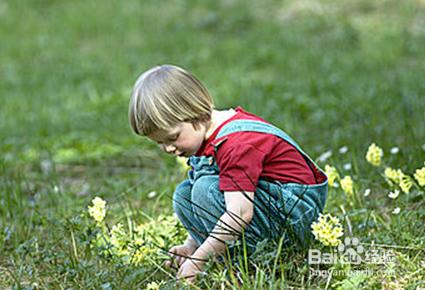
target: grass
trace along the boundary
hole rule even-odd
[[[126,115],[130,90],[139,73],[155,64],[172,63],[188,68],[204,81],[212,93],[218,108],[242,106],[282,128],[295,138],[312,157],[316,158],[325,151],[332,150],[334,155],[328,161],[342,172],[353,176],[359,193],[370,187],[373,193],[351,207],[340,190],[330,191],[326,211],[342,218],[347,232],[349,220],[353,234],[366,243],[371,242],[411,247],[417,250],[399,250],[395,276],[384,277],[376,274],[366,278],[340,277],[308,279],[308,267],[303,259],[284,251],[276,258],[276,248],[254,259],[248,270],[212,265],[211,273],[200,282],[203,288],[271,289],[290,286],[310,288],[325,287],[381,288],[381,281],[396,281],[411,289],[423,286],[424,237],[423,192],[418,189],[396,201],[403,208],[399,215],[390,214],[395,204],[387,198],[388,187],[377,170],[365,162],[364,157],[369,144],[374,141],[385,150],[385,163],[411,174],[425,162],[425,121],[425,84],[423,80],[425,61],[425,5],[419,0],[395,1],[263,1],[256,3],[241,1],[124,1],[65,1],[17,0],[0,2],[0,173],[0,287],[5,288],[105,288],[145,288],[149,281],[166,279],[173,288],[173,280],[155,266],[128,267],[117,261],[102,258],[87,244],[93,233],[87,232],[87,217],[83,214],[93,196],[100,195],[110,203],[109,223],[126,222],[129,218],[138,223],[147,222],[146,215],[171,214],[171,195],[175,186],[184,176],[175,160],[160,153],[153,143],[131,135]],[[388,153],[394,145],[402,149],[396,156]],[[337,154],[340,146],[349,146],[348,154]],[[345,163],[352,163],[352,170],[343,170]],[[155,198],[147,198],[150,191],[158,192]],[[238,271],[244,283],[239,285]]]

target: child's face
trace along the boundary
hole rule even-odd
[[[147,136],[149,138],[154,141],[160,145],[161,149],[167,153],[179,156],[189,157],[197,152],[205,138],[206,131],[206,127],[202,124],[196,127],[199,129],[195,129],[192,124],[193,123],[183,122],[167,131],[161,130],[155,132]]]

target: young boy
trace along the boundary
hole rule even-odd
[[[150,138],[159,144],[162,150],[172,155],[188,157],[192,169],[189,173],[189,178],[177,186],[173,198],[173,207],[178,217],[189,233],[185,244],[169,249],[179,266],[178,277],[190,280],[201,270],[208,256],[223,254],[227,243],[237,240],[243,235],[248,251],[253,251],[257,243],[264,239],[278,240],[283,237],[286,243],[306,244],[311,236],[310,225],[324,208],[327,192],[327,177],[287,134],[260,118],[239,108],[224,110],[215,110],[212,98],[201,82],[193,75],[181,68],[169,65],[163,65],[152,68],[141,75],[134,86],[129,108],[129,121],[135,133]]]

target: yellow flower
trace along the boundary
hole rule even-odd
[[[89,206],[88,209],[89,214],[93,219],[99,223],[103,221],[105,217],[106,213],[106,201],[99,197],[95,197],[92,201],[93,206]]]
[[[383,157],[383,150],[374,143],[372,143],[369,147],[367,152],[366,155],[366,160],[371,164],[374,166],[380,166],[381,162],[381,158]]]
[[[404,193],[409,193],[410,189],[413,185],[413,181],[411,177],[405,174],[402,170],[398,169],[396,170],[389,167],[387,167],[384,172],[386,178],[390,185],[392,185],[397,184],[401,189]],[[415,177],[416,179],[416,174]]]
[[[128,261],[126,262],[136,265],[140,265],[146,263],[148,259],[148,257],[152,257],[157,253],[155,252],[159,251],[152,246],[143,245],[143,246],[142,246],[135,243],[129,245],[129,255],[126,257]]]
[[[127,235],[123,228],[123,226],[120,222],[119,224],[113,226],[110,232],[110,242],[116,255],[121,256],[128,254],[127,246],[127,242],[128,240]]]
[[[147,286],[146,290],[159,290],[161,285],[165,283],[162,281],[161,281],[158,283],[154,281],[154,282],[149,283]]]
[[[415,172],[414,177],[420,186],[425,186],[425,166],[420,169],[417,169]]]
[[[161,250],[172,241],[174,243],[182,243],[186,237],[187,233],[179,221],[177,217],[173,215],[167,216],[160,215],[157,219],[144,224],[135,225],[132,231],[128,232],[121,223],[114,225],[109,232],[99,235],[94,245],[101,249],[104,248],[108,250],[107,252],[118,258],[125,264],[142,265],[149,265],[165,257]],[[99,212],[100,208],[105,208],[106,202],[97,200],[93,202],[99,207],[96,210],[96,217],[100,215]]]
[[[353,195],[354,191],[353,185],[353,181],[351,177],[350,176],[346,176],[340,181],[343,191],[348,195]]]
[[[334,247],[339,245],[342,242],[338,239],[343,235],[343,230],[338,218],[334,217],[329,214],[324,215],[320,214],[317,222],[314,222],[311,226],[312,232],[316,239],[326,246],[330,246]]]
[[[340,177],[335,167],[329,165],[325,165],[325,173],[328,178],[328,182],[329,186],[336,187],[336,185],[335,181],[340,179]]]
[[[401,180],[399,184],[399,185],[401,189],[404,193],[409,193],[411,188],[413,185],[413,181],[411,177],[407,175],[403,174],[402,178],[401,176]]]
[[[384,173],[385,177],[391,182],[398,184],[400,183],[401,179],[404,174],[400,169],[396,170],[391,168],[392,167],[387,167],[386,169],[385,167]],[[392,183],[391,184],[392,186]]]

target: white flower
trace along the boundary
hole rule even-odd
[[[395,154],[396,154],[401,150],[397,147],[393,147],[390,149],[390,153],[394,155]]]
[[[396,208],[391,212],[395,215],[399,214],[401,210],[400,207],[398,207]]]
[[[149,197],[147,198],[152,198],[156,196],[157,195],[156,191],[152,191],[150,192],[149,192],[147,196]]]
[[[348,152],[348,147],[346,146],[342,146],[344,147],[339,148],[339,152],[340,154],[344,154]]]
[[[399,196],[400,192],[400,191],[396,189],[397,190],[393,190],[395,191],[389,193],[388,196],[389,198],[394,199],[395,199]]]
[[[347,163],[343,165],[344,170],[347,170],[345,171],[351,170],[352,166],[351,163]]]
[[[332,156],[332,152],[333,151],[329,150],[325,152],[320,155],[317,159],[318,162],[324,162],[329,158]]]
[[[370,195],[371,191],[368,187],[364,192],[364,196],[366,197]]]

